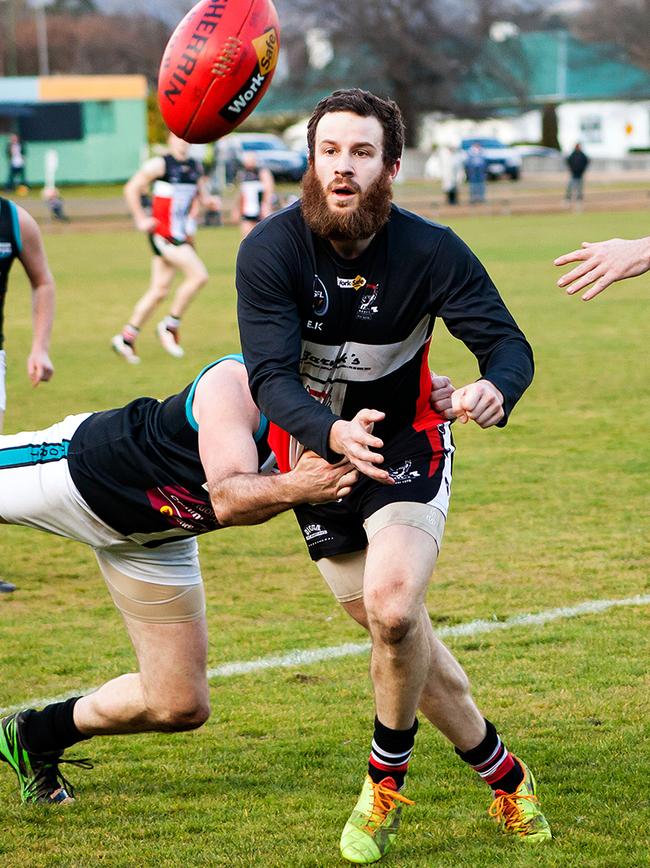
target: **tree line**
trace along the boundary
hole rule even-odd
[[[507,21],[526,31],[568,27],[578,38],[612,44],[633,63],[650,69],[650,43],[647,37],[647,23],[650,18],[650,0],[586,0],[573,14],[555,12],[555,4],[546,0],[393,0],[366,0],[362,4],[343,0],[275,0],[282,23],[283,52],[288,78],[282,87],[299,90],[310,72],[305,33],[315,30],[327,37],[337,57],[346,58],[343,67],[334,64],[318,72],[320,85],[333,88],[351,83],[377,82],[402,106],[408,130],[416,131],[419,114],[431,111],[470,112],[473,108],[461,104],[459,84],[470,69],[495,22]],[[194,4],[177,0],[152,5],[148,0],[131,0],[127,12],[107,14],[106,10],[127,7],[108,0],[56,0],[46,8],[50,72],[61,74],[144,74],[154,86],[161,54],[175,22]],[[36,75],[39,71],[38,36],[34,10],[26,0],[4,0],[0,47],[0,74]],[[525,87],[506,64],[496,65],[491,73],[525,103]],[[151,13],[158,8],[163,18]]]

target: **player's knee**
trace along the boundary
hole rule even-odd
[[[165,300],[169,293],[169,287],[163,286],[155,285],[151,287],[150,294],[155,303],[158,304]]]
[[[403,643],[417,628],[418,621],[407,612],[395,606],[373,607],[368,611],[369,622],[371,634],[385,645],[397,646]]]
[[[207,270],[200,270],[194,274],[194,282],[197,290],[202,288],[208,283],[209,277]]]
[[[207,721],[210,715],[210,707],[207,699],[192,697],[185,700],[175,700],[168,703],[159,705],[151,711],[155,719],[156,729],[163,732],[179,732],[197,729]]]

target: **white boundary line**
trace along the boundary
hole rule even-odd
[[[496,620],[478,620],[436,629],[436,634],[439,638],[466,637],[524,626],[529,627],[588,614],[599,614],[614,608],[650,605],[650,594],[621,599],[587,601],[570,607],[561,607],[541,612],[517,615],[502,621]],[[207,671],[208,679],[227,678],[260,671],[306,665],[365,653],[371,648],[368,641],[361,643],[348,643],[337,646],[291,651],[283,655],[276,655],[247,661],[226,663]],[[28,707],[39,707],[77,695],[88,693],[97,688],[77,690],[61,696],[45,698],[33,698],[20,704],[0,709],[0,716]]]

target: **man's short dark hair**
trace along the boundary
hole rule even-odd
[[[316,106],[308,123],[307,139],[310,159],[314,158],[316,128],[321,118],[326,114],[336,112],[350,112],[363,117],[375,116],[383,128],[383,162],[386,167],[391,167],[401,158],[404,142],[404,125],[399,107],[393,100],[380,98],[373,93],[356,88],[339,90],[320,100]]]

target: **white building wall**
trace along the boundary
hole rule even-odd
[[[577,142],[581,142],[590,157],[619,159],[626,156],[632,148],[650,148],[650,100],[633,102],[599,101],[565,103],[558,107],[558,136],[562,152],[569,153]],[[461,139],[477,136],[498,138],[505,144],[526,142],[535,143],[541,141],[542,129],[541,111],[534,110],[513,118],[490,118],[479,121],[430,115],[424,117],[421,129],[420,148],[426,152],[440,145],[457,146]]]
[[[650,148],[650,101],[634,102],[601,102],[567,103],[558,107],[558,115],[559,139],[562,150],[568,153],[578,141],[591,158],[620,158],[626,156],[631,148]]]
[[[531,111],[518,116],[505,118],[487,118],[479,121],[431,115],[425,116],[422,123],[419,144],[421,149],[428,151],[435,147],[443,145],[457,147],[461,140],[475,136],[497,138],[507,145],[514,143],[528,142],[535,143],[541,139],[541,112]]]

